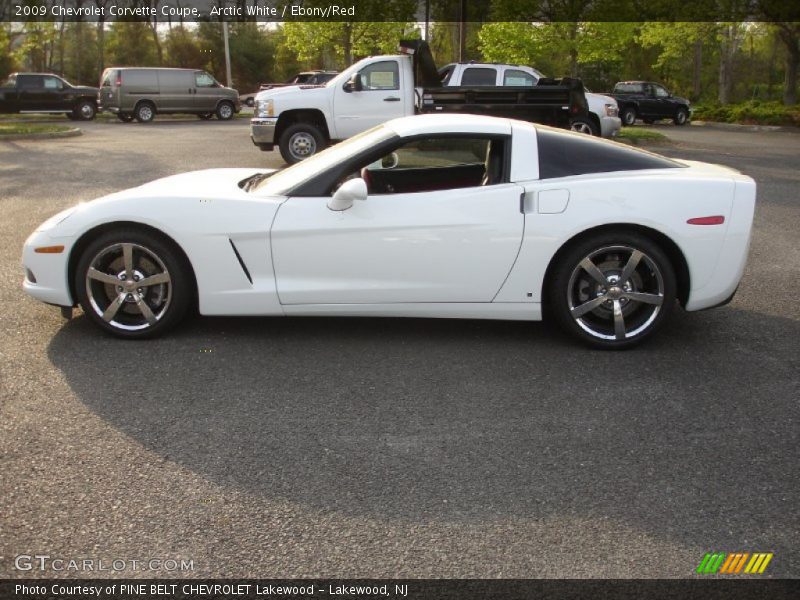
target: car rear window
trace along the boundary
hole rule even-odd
[[[537,143],[538,147],[540,179],[545,179],[595,173],[652,169],[675,168],[684,166],[679,163],[646,151],[600,140],[587,135],[555,131],[537,127]]]
[[[465,69],[462,75],[461,86],[495,86],[496,82],[496,70],[492,68],[485,68],[471,67]]]
[[[632,83],[617,83],[614,89],[614,93],[640,93],[644,90],[642,84]]]
[[[101,83],[101,87],[111,87],[112,83],[115,79],[116,71],[113,69],[108,69],[104,74],[103,79]]]

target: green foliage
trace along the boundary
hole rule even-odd
[[[200,46],[200,42],[192,29],[180,25],[175,27],[170,28],[166,36],[165,43],[165,47],[167,58],[167,65],[172,67],[189,68],[202,68],[204,61]]]
[[[0,123],[0,139],[4,136],[52,133],[57,133],[69,131],[75,127],[64,125],[47,124],[37,123]]]
[[[646,142],[650,143],[657,142],[662,142],[667,140],[666,136],[660,132],[649,129],[638,127],[625,127],[620,130],[617,139],[620,141],[629,142],[636,146],[641,142]]]
[[[0,80],[4,80],[7,75],[16,70],[16,61],[11,52],[11,41],[10,26],[5,23],[0,23]]]
[[[800,105],[786,106],[776,101],[766,102],[756,100],[737,104],[722,105],[718,104],[699,104],[694,107],[693,119],[698,120],[718,122],[766,125],[781,125],[800,126]]]
[[[157,47],[152,36],[151,30],[147,23],[139,22],[115,22],[110,25],[106,35],[106,63],[110,66],[159,66]]]

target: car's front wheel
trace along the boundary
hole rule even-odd
[[[634,232],[611,233],[593,235],[570,247],[559,259],[547,290],[550,311],[564,330],[592,346],[603,349],[624,349],[636,345],[652,335],[662,326],[674,308],[676,296],[676,279],[672,265],[663,250],[649,238]]]
[[[294,164],[311,156],[325,148],[325,138],[316,126],[308,123],[296,123],[286,128],[280,137],[279,144],[280,152],[285,161],[290,164]]]
[[[623,125],[627,126],[631,126],[635,124],[636,118],[636,114],[635,110],[631,107],[625,107],[620,111],[619,116]]]
[[[77,298],[84,312],[104,331],[123,338],[147,338],[161,335],[176,324],[185,316],[192,298],[192,289],[190,268],[181,254],[169,241],[148,231],[133,229],[105,233],[91,242],[79,258],[74,279]]]
[[[219,120],[229,120],[233,118],[235,114],[235,109],[232,103],[224,101],[219,104],[216,110],[216,115]]]
[[[93,120],[95,117],[97,112],[97,108],[94,102],[87,100],[85,100],[78,103],[73,110],[76,120],[82,120],[86,121]]]
[[[573,120],[570,125],[570,129],[573,131],[599,137],[600,133],[599,128],[588,118],[580,117]]]
[[[685,108],[681,108],[677,110],[673,121],[675,125],[685,125],[688,120],[688,112]]]

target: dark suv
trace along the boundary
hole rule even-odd
[[[683,125],[688,122],[691,114],[690,102],[686,99],[672,95],[665,87],[657,83],[640,81],[617,82],[611,95],[616,99],[619,107],[619,116],[623,125],[629,126],[634,124],[637,118],[649,124],[661,119],[672,119],[676,125]]]
[[[22,112],[41,113],[63,113],[72,120],[93,120],[97,111],[96,100],[98,88],[73,85],[57,75],[45,73],[13,73],[0,88],[0,113],[18,113]]]

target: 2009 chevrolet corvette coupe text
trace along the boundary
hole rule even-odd
[[[599,348],[625,348],[644,340],[662,325],[677,302],[690,312],[723,304],[732,297],[745,268],[756,195],[755,181],[728,168],[691,161],[678,161],[596,138],[511,120],[467,115],[430,115],[392,120],[284,170],[216,169],[175,175],[73,207],[49,219],[28,238],[24,247],[25,291],[44,302],[69,307],[79,304],[90,319],[106,331],[127,338],[153,337],[175,325],[193,305],[204,315],[349,315],[537,320],[545,313],[574,335]]]

